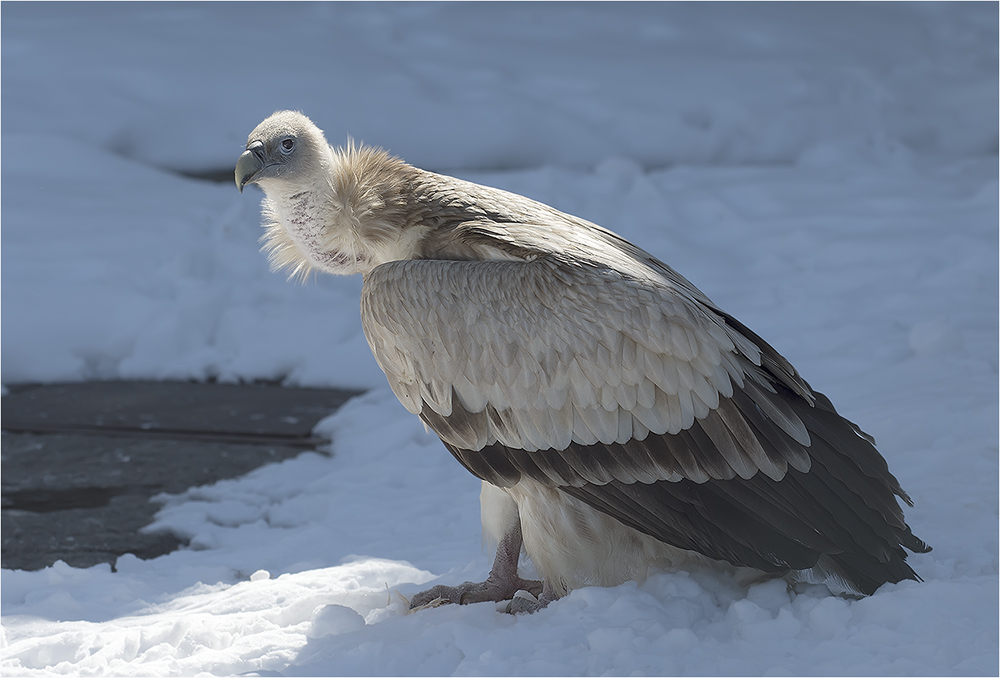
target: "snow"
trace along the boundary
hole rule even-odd
[[[190,547],[146,562],[127,554],[110,566],[2,572],[2,670],[5,675],[742,674],[996,674],[998,669],[997,4],[281,4],[172,4],[50,5],[2,4],[2,380],[6,382],[131,378],[281,379],[290,384],[370,388],[317,428],[332,444],[235,479],[165,497],[152,529],[170,529],[192,540]],[[358,320],[359,279],[322,277],[300,286],[268,272],[259,244],[258,193],[183,175],[232,168],[252,127],[279,107],[303,109],[339,144],[349,136],[388,148],[414,164],[528,195],[613,229],[666,261],[788,357],[807,379],[871,434],[914,501],[907,521],[935,550],[909,559],[925,581],[886,585],[870,598],[846,601],[817,586],[789,591],[778,581],[741,588],[722,570],[653,573],[643,584],[578,590],[535,615],[512,617],[487,604],[405,613],[404,598],[431,585],[485,578],[492,558],[479,540],[478,483],[396,402],[368,351]]]

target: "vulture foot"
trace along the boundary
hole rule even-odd
[[[410,600],[411,610],[435,607],[445,604],[470,604],[489,601],[498,602],[511,599],[521,591],[528,591],[534,596],[541,595],[543,588],[542,582],[516,578],[504,581],[491,575],[485,582],[467,582],[455,587],[439,585],[415,595]]]
[[[467,582],[455,587],[439,585],[413,596],[410,601],[411,611],[448,604],[469,604],[488,601],[499,602],[507,600],[517,601],[516,594],[526,591],[533,601],[526,599],[513,609],[509,605],[507,612],[532,612],[542,607],[555,596],[548,595],[544,582],[524,579],[518,576],[517,568],[522,542],[521,529],[519,523],[511,532],[504,536],[497,548],[495,560],[487,580],[483,582]],[[536,607],[530,609],[522,606],[530,603]]]

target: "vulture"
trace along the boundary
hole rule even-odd
[[[497,545],[487,581],[435,587],[411,598],[411,606],[510,600],[508,612],[532,612],[578,587],[643,580],[650,568],[689,568],[714,562],[728,563],[735,574],[826,584],[836,593],[855,597],[873,594],[883,583],[920,579],[906,562],[907,553],[931,550],[909,528],[897,498],[913,505],[869,437],[808,384],[782,355],[665,263],[607,229],[519,195],[419,169],[378,149],[350,143],[343,149],[329,146],[322,131],[300,112],[278,111],[253,130],[234,170],[237,187],[255,184],[264,191],[262,244],[274,269],[289,268],[291,278],[316,272],[362,275],[361,318],[368,344],[399,401],[437,435],[454,458],[480,480],[483,535]],[[522,550],[541,576],[541,582],[520,578],[518,564]]]

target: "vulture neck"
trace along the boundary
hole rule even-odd
[[[290,188],[276,183],[262,186],[267,196],[265,202],[266,232],[262,239],[273,269],[291,268],[291,277],[305,277],[315,270],[340,275],[366,274],[379,265],[393,261],[423,258],[464,260],[475,259],[524,259],[520,252],[513,254],[508,246],[482,235],[471,239],[462,236],[467,225],[484,217],[470,206],[476,203],[475,191],[485,189],[460,180],[420,170],[376,148],[349,146],[343,149],[329,148],[317,164],[316,181]]]
[[[381,263],[416,257],[426,229],[411,212],[409,190],[413,174],[421,171],[379,150],[352,146],[342,149],[326,148],[315,169],[315,181],[291,187],[277,183],[261,186],[265,191],[265,234],[262,239],[273,269],[290,268],[292,277],[305,277],[315,270],[339,275],[366,274]]]

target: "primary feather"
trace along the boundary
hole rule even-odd
[[[796,579],[826,582],[841,590],[869,595],[883,583],[917,578],[902,549],[929,550],[908,528],[895,496],[909,501],[868,436],[844,418],[770,345],[722,310],[672,268],[608,230],[517,195],[421,170],[371,148],[332,149],[307,117],[287,110],[268,118],[251,135],[237,169],[237,184],[256,183],[265,191],[265,245],[273,265],[303,276],[314,270],[364,275],[360,314],[368,343],[400,402],[436,432],[456,459],[483,481],[484,529],[499,542],[516,533],[554,596],[586,584],[612,585],[642,576],[650,565],[675,566],[705,557]]]

